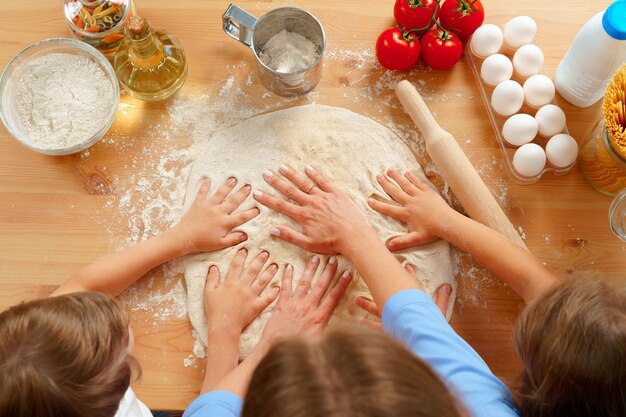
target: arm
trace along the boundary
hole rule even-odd
[[[455,394],[460,397],[473,416],[517,417],[518,413],[506,387],[490,370],[483,360],[462,338],[455,333],[431,299],[424,293],[414,290],[408,290],[396,294],[384,305],[382,319],[384,329],[400,340],[412,351],[428,363],[447,383]]]
[[[183,217],[180,223],[160,235],[122,251],[104,256],[81,270],[53,292],[52,296],[81,291],[97,291],[116,296],[152,269],[175,258],[194,252],[208,252],[238,244],[248,238],[244,233],[231,231],[235,228],[255,217],[260,212],[255,208],[237,213],[233,213],[250,193],[250,186],[245,186],[228,198],[237,181],[233,178],[219,188],[213,196],[208,196],[210,181],[206,180],[202,185],[192,206]]]
[[[369,205],[375,210],[409,224],[410,233],[391,240],[388,245],[391,250],[398,250],[424,243],[436,237],[444,239],[471,255],[480,262],[492,273],[501,279],[528,303],[556,282],[557,278],[545,268],[541,262],[529,252],[519,247],[497,232],[484,225],[462,215],[450,208],[440,195],[412,172],[408,172],[402,175],[396,170],[390,169],[387,174],[396,182],[394,184],[382,174],[377,177],[380,184],[391,197],[400,205],[381,202],[373,199],[368,200]]]
[[[201,394],[217,389],[220,382],[237,367],[239,359],[239,346],[241,334],[251,321],[276,299],[278,295],[278,287],[273,288],[265,294],[262,293],[278,271],[277,265],[273,263],[263,270],[265,265],[269,258],[268,252],[263,251],[244,269],[247,253],[247,249],[240,249],[234,257],[223,284],[220,284],[220,272],[216,266],[210,266],[205,286],[204,302],[207,315],[208,336],[207,357],[207,366],[203,383],[201,390]],[[227,390],[238,394],[234,390]]]

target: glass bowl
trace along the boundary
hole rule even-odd
[[[36,152],[49,155],[66,155],[79,152],[93,145],[101,139],[113,123],[119,101],[119,84],[112,66],[104,56],[94,48],[78,40],[62,38],[51,38],[36,43],[24,49],[8,64],[0,78],[0,118],[10,134],[24,146]],[[15,89],[29,62],[47,55],[57,53],[72,54],[86,57],[98,64],[111,84],[113,91],[112,98],[107,109],[108,113],[104,123],[94,135],[75,145],[69,147],[49,149],[40,147],[30,139],[18,115],[15,97]]]

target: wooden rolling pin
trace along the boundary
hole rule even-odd
[[[423,100],[410,82],[404,80],[396,85],[396,93],[403,106],[424,136],[427,152],[463,206],[472,218],[499,232],[523,248],[528,249],[517,232],[473,166],[452,135],[446,131],[437,123]]]

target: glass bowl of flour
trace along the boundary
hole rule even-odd
[[[37,152],[50,155],[66,155],[82,151],[101,139],[113,123],[119,101],[119,85],[112,66],[103,55],[94,48],[75,39],[53,38],[33,44],[22,51],[9,63],[0,79],[0,116],[9,133],[25,146]]]

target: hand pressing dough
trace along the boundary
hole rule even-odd
[[[212,179],[210,194],[230,176],[238,178],[238,188],[246,184],[274,195],[281,195],[262,179],[263,170],[270,169],[277,173],[281,164],[285,163],[302,172],[307,164],[311,164],[345,191],[356,204],[384,241],[407,232],[407,225],[371,210],[367,204],[367,198],[371,196],[385,200],[390,199],[376,181],[375,176],[390,167],[413,171],[426,180],[421,168],[410,151],[393,132],[372,120],[344,109],[318,105],[306,105],[257,116],[213,135],[192,168],[189,178],[184,210],[189,208],[204,177]],[[270,235],[270,230],[274,225],[283,224],[299,229],[290,219],[261,206],[260,215],[239,229],[248,234],[249,240],[238,246],[211,253],[194,255],[187,258],[185,276],[187,286],[189,314],[192,324],[203,344],[220,342],[207,340],[207,325],[203,301],[203,291],[208,268],[215,263],[219,267],[223,280],[233,256],[240,247],[245,246],[249,249],[248,262],[262,250],[270,252],[270,261],[265,265],[275,262],[281,267],[273,282],[279,283],[285,263],[291,263],[295,267],[294,286],[312,254]],[[396,257],[403,263],[410,263],[416,266],[416,277],[431,297],[442,284],[450,284],[453,289],[446,317],[451,316],[456,288],[449,244],[440,240],[432,243],[398,252]],[[353,281],[334,316],[335,321],[360,319],[366,315],[354,305],[355,296],[370,294],[361,278],[356,273]],[[243,333],[240,350],[242,355],[246,357],[259,340],[265,323],[271,314],[271,305]],[[344,257],[338,256],[339,272],[353,268]],[[257,206],[251,196],[239,210]],[[325,265],[327,258],[323,255],[321,265]]]

